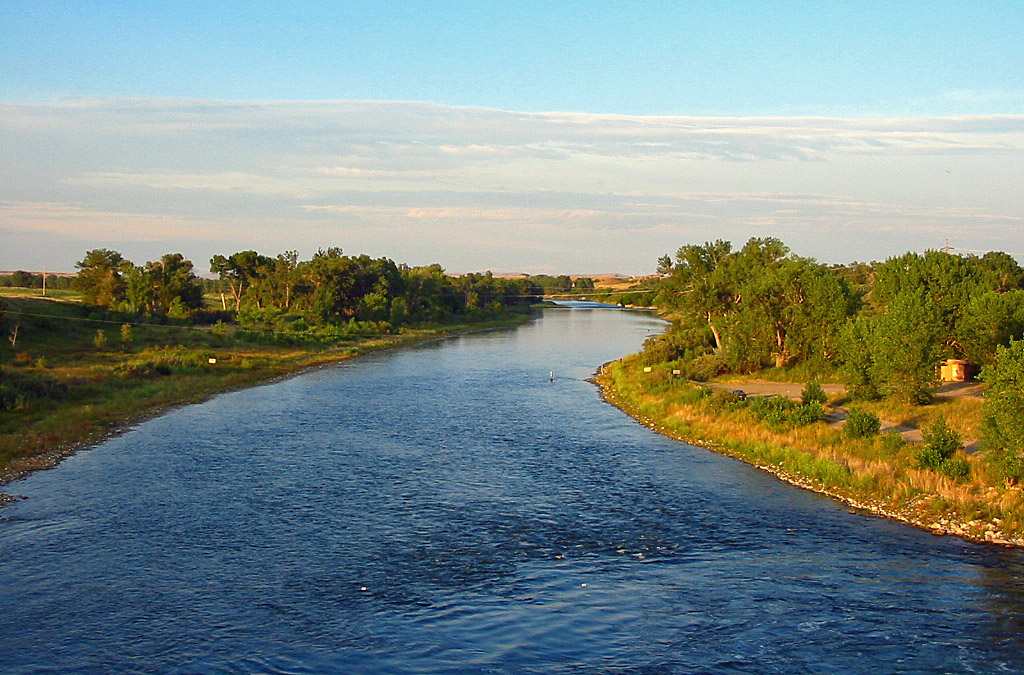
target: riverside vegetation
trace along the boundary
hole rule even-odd
[[[1024,478],[1024,270],[1006,253],[965,256],[939,251],[906,254],[880,263],[827,266],[794,254],[776,239],[753,239],[739,250],[722,241],[681,247],[674,258],[659,259],[658,308],[671,323],[666,333],[649,339],[641,353],[607,365],[598,378],[607,399],[658,430],[684,440],[716,449],[769,470],[788,481],[835,496],[850,504],[931,529],[975,539],[1024,545],[1024,497],[1019,484]],[[944,358],[962,358],[980,366],[985,398],[935,397],[939,362]],[[741,397],[722,384],[751,378],[808,383],[799,402],[779,396]],[[908,442],[899,432],[882,432],[882,420],[920,428],[920,442]],[[827,398],[818,381],[843,381],[846,392]]]
[[[0,345],[0,482],[52,464],[79,445],[92,442],[129,421],[168,406],[198,400],[213,393],[338,360],[366,351],[458,332],[509,325],[528,320],[531,304],[540,299],[538,287],[526,281],[498,279],[489,274],[447,275],[440,266],[408,267],[384,258],[347,256],[338,248],[321,251],[305,262],[292,251],[272,258],[250,251],[214,257],[210,264],[220,279],[199,279],[190,260],[173,253],[143,265],[135,265],[116,252],[100,248],[86,253],[73,280],[62,280],[58,299],[12,294],[9,287],[0,301],[0,324],[5,338]],[[38,288],[37,279],[18,279],[14,282]],[[11,286],[10,279],[0,279],[0,285]]]

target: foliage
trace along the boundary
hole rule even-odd
[[[760,420],[772,427],[778,428],[806,426],[824,419],[824,411],[820,403],[815,402],[803,403],[797,403],[781,396],[758,396],[748,399],[747,408]]]
[[[0,368],[0,411],[9,411],[25,409],[30,407],[35,400],[57,400],[64,398],[68,392],[68,387],[53,377],[42,373],[29,373]]]
[[[97,350],[101,350],[105,348],[107,344],[107,338],[106,333],[103,329],[98,329],[95,333],[93,339],[93,343]]]
[[[131,324],[125,323],[120,326],[120,338],[123,349],[130,349],[134,341],[134,332]]]
[[[881,428],[881,423],[879,418],[872,413],[856,408],[850,409],[845,425],[843,430],[846,436],[852,438],[865,438],[874,436],[878,434]]]
[[[965,357],[972,362],[981,365],[990,365],[994,362],[998,346],[1007,346],[1013,337],[1024,336],[1024,290],[1012,290],[1005,292],[988,291],[971,298],[957,327],[957,341]]]
[[[1008,347],[998,347],[994,363],[983,370],[982,377],[989,387],[983,406],[982,441],[989,459],[1008,480],[1018,481],[1024,478],[1024,339],[1012,341]]]
[[[950,428],[944,418],[938,418],[935,422],[922,430],[923,436],[923,444],[916,454],[920,466],[941,472],[952,477],[962,477],[963,467],[959,462],[953,461],[955,453],[962,447],[962,440],[959,434]]]
[[[903,290],[893,298],[885,313],[872,319],[872,327],[867,333],[869,337],[867,344],[872,360],[870,374],[871,380],[885,394],[909,403],[923,403],[930,400],[930,391],[937,381],[937,366],[942,354],[940,313],[932,303],[930,296],[923,289]]]
[[[801,399],[802,403],[807,404],[814,403],[823,404],[827,402],[828,398],[820,383],[815,380],[810,380],[804,387],[801,393]]]
[[[796,256],[779,240],[754,238],[736,252],[729,242],[719,241],[680,247],[670,274],[662,283],[657,299],[659,305],[672,311],[677,318],[673,331],[687,335],[690,343],[720,354],[726,367],[733,372],[751,372],[768,363],[781,367],[793,362],[813,359],[830,360],[836,355],[838,331],[855,306],[855,298],[844,280],[813,260]]]
[[[120,253],[106,249],[94,249],[86,252],[84,258],[76,264],[78,271],[75,282],[77,287],[82,293],[84,302],[88,304],[109,307],[122,300],[125,286],[120,269],[125,260]]]

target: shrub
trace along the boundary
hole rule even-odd
[[[708,400],[708,404],[712,409],[717,411],[724,410],[733,410],[744,406],[745,402],[739,395],[731,391],[721,390],[714,390]]]
[[[944,418],[938,418],[934,423],[923,430],[924,444],[918,452],[918,461],[920,466],[938,471],[945,472],[947,463],[952,459],[957,450],[961,448],[962,444],[961,435],[949,428]]]
[[[147,350],[135,357],[118,365],[115,369],[116,374],[126,377],[147,377],[159,375],[168,375],[176,371],[193,371],[206,367],[209,354],[180,347],[167,347]]]
[[[98,350],[102,350],[106,347],[107,341],[106,333],[102,329],[98,329],[95,334],[93,338],[93,344]]]
[[[827,402],[827,396],[820,383],[812,380],[806,384],[802,391],[801,396],[802,403],[806,405],[812,403],[823,404]]]
[[[32,400],[47,399],[61,399],[67,395],[68,387],[48,374],[18,372],[5,370],[0,370],[0,410],[7,411],[28,408]]]
[[[820,421],[824,419],[825,413],[821,404],[817,402],[809,402],[794,407],[789,416],[789,423],[795,426],[806,426]]]
[[[962,457],[952,457],[944,462],[939,470],[948,477],[954,480],[959,481],[966,479],[970,473],[970,466],[966,459]]]
[[[724,365],[719,355],[709,353],[701,355],[693,359],[690,366],[690,378],[698,382],[705,382],[713,378],[722,373],[724,369]]]
[[[879,433],[881,426],[880,419],[872,413],[855,408],[850,410],[844,429],[844,432],[847,437],[854,438],[866,438],[874,436]],[[902,438],[897,436],[902,443]]]
[[[907,444],[900,433],[892,431],[881,435],[879,441],[882,450],[890,454],[894,454],[902,450]]]
[[[48,368],[48,363],[46,358],[41,356],[36,359],[34,364],[36,368],[40,369],[44,369]]]
[[[134,337],[132,325],[125,322],[120,328],[120,336],[122,347],[126,350],[130,349],[134,341]]]
[[[784,397],[778,396],[759,396],[749,399],[748,407],[755,416],[763,422],[770,426],[779,428],[789,426],[805,426],[819,421],[824,418],[824,410],[819,403],[798,404]]]

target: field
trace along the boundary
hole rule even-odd
[[[137,322],[122,334],[122,324],[77,303],[8,295],[4,302],[6,309],[5,338],[0,346],[0,470],[0,483],[32,470],[49,466],[78,446],[95,441],[137,419],[175,405],[201,400],[215,393],[352,357],[360,353],[456,333],[512,325],[529,319],[526,314],[495,321],[404,328],[398,335],[351,336],[323,342],[283,339],[278,335],[239,331],[231,326],[201,326]],[[17,338],[13,345],[9,337],[17,325]]]

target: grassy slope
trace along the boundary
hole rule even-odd
[[[931,470],[917,468],[913,446],[886,442],[882,436],[865,440],[846,439],[840,430],[822,422],[789,430],[771,429],[744,410],[719,409],[712,401],[695,396],[696,390],[683,382],[673,381],[657,368],[648,375],[634,356],[607,365],[598,380],[607,399],[643,423],[664,434],[741,459],[769,471],[790,482],[836,497],[851,505],[933,530],[976,539],[1024,545],[1024,500],[1020,489],[1007,487],[991,474],[978,454],[965,457],[971,466],[971,478],[958,483]],[[889,419],[923,413],[887,409],[885,403],[875,405]],[[969,414],[976,402],[951,402],[950,410]],[[976,427],[976,422],[953,420],[961,427]],[[934,409],[923,415],[937,415]]]
[[[526,315],[516,315],[504,320],[405,329],[397,336],[357,338],[328,345],[290,346],[246,343],[229,337],[220,337],[205,329],[168,326],[135,327],[131,350],[122,350],[119,340],[119,326],[80,320],[88,316],[87,308],[75,304],[38,299],[5,299],[8,310],[61,317],[50,319],[23,316],[16,348],[12,349],[6,338],[0,346],[0,362],[12,371],[53,377],[69,386],[69,395],[63,400],[32,400],[25,409],[0,413],[0,483],[34,469],[47,467],[76,447],[96,441],[134,420],[174,405],[202,400],[214,393],[263,381],[307,368],[349,358],[361,352],[400,345],[460,332],[514,325],[527,320]],[[203,357],[214,356],[218,363],[205,367],[181,369],[165,376],[131,377],[116,373],[117,366],[166,345],[180,346]],[[105,330],[109,344],[98,350],[92,342],[98,328]]]

